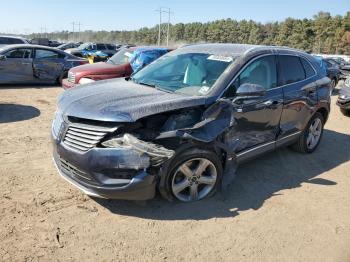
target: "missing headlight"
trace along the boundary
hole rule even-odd
[[[111,148],[120,148],[134,150],[138,152],[141,155],[145,154],[149,156],[151,165],[155,166],[159,166],[161,164],[165,161],[171,158],[175,153],[175,151],[167,149],[163,146],[148,142],[143,141],[130,134],[124,134],[124,136],[122,137],[113,138],[102,143],[103,146]]]

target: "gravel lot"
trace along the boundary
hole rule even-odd
[[[350,116],[343,116],[334,103],[336,99],[334,95],[331,115],[325,127],[324,137],[317,151],[311,155],[303,155],[287,149],[278,150],[239,168],[237,178],[225,200],[219,196],[192,204],[169,203],[159,197],[152,201],[142,202],[95,200],[88,197],[58,176],[51,159],[50,125],[56,106],[56,98],[63,90],[57,87],[13,86],[1,86],[0,91],[0,260],[5,261],[235,261],[350,261]]]

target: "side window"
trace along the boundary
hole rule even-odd
[[[38,59],[53,59],[62,58],[65,56],[61,54],[50,50],[38,49],[37,49],[35,54],[35,58]]]
[[[268,55],[270,56],[265,56],[257,59],[250,63],[240,74],[236,79],[230,86],[226,92],[224,96],[227,97],[234,97],[235,93],[239,86],[245,83],[257,84],[263,86],[267,90],[277,87],[276,59],[274,55]]]
[[[4,55],[8,58],[31,58],[31,49],[14,49],[9,51]]]
[[[279,58],[280,75],[279,80],[279,86],[289,84],[300,81],[305,79],[305,74],[303,66],[300,61],[299,57],[295,56],[285,55],[280,55]]]
[[[311,77],[315,75],[315,71],[314,70],[310,64],[310,62],[309,62],[305,59],[304,58],[300,58],[301,61],[304,67],[306,78],[307,78]]]
[[[104,44],[96,44],[97,50],[105,50],[106,48]]]

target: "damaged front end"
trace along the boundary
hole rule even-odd
[[[91,196],[117,199],[144,200],[154,198],[157,182],[162,193],[162,179],[165,175],[172,160],[185,149],[196,147],[204,147],[214,151],[219,155],[225,170],[222,181],[223,188],[233,180],[236,166],[234,151],[237,146],[237,141],[231,141],[228,131],[234,123],[232,107],[230,101],[220,100],[208,108],[200,107],[188,108],[152,115],[131,123],[121,123],[116,126],[105,126],[99,122],[69,117],[62,123],[54,123],[52,135],[54,143],[54,159],[61,175],[67,180]]]

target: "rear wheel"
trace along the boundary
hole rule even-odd
[[[302,153],[310,153],[314,152],[317,147],[320,143],[323,132],[324,119],[321,113],[316,112],[309,122],[305,129],[302,133],[298,140],[293,146],[294,149]]]
[[[335,88],[337,85],[337,81],[334,77],[331,81],[331,86],[332,90],[331,88],[331,95],[335,89]]]
[[[299,139],[293,146],[293,148],[297,151],[304,153],[312,153],[316,149],[320,142],[323,133],[324,121],[323,115],[317,112],[316,112],[309,122]]]

